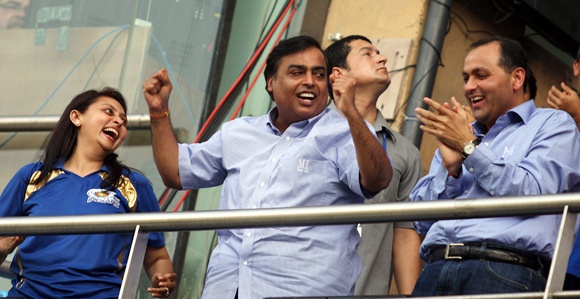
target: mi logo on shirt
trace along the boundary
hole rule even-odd
[[[306,173],[310,172],[309,171],[308,165],[310,161],[308,160],[298,159],[298,163],[297,170],[299,172]]]
[[[88,198],[87,199],[87,203],[93,202],[113,205],[115,208],[119,208],[120,204],[120,200],[115,196],[115,192],[102,189],[91,189],[87,191]]]
[[[511,156],[512,155],[514,150],[514,146],[512,146],[509,148],[506,146],[504,149],[504,154],[503,152],[502,158],[504,158],[508,156]]]

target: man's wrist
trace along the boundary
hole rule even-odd
[[[464,144],[464,146],[460,153],[464,161],[468,156],[473,153],[478,146],[481,142],[481,138],[477,137],[476,138]]]
[[[169,117],[169,111],[164,111],[164,112],[156,114],[152,113],[150,113],[150,119],[153,120],[161,119],[167,117]]]

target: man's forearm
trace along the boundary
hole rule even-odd
[[[393,245],[393,265],[396,284],[400,294],[411,294],[422,269],[422,263],[419,257],[419,250],[421,242],[420,236],[416,233],[414,229],[406,228],[394,228]]]
[[[178,189],[182,187],[179,177],[178,162],[178,144],[173,131],[169,118],[164,118],[162,119],[152,120],[151,125],[152,146],[154,158],[157,168],[164,183],[168,187]]]
[[[361,176],[361,184],[367,191],[374,192],[380,191],[387,187],[392,177],[392,168],[389,160],[384,150],[376,138],[375,133],[371,131],[360,114],[356,113],[349,115],[344,114],[348,121],[354,143]]]

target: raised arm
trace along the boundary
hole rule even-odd
[[[561,91],[553,85],[548,93],[547,103],[550,107],[561,110],[565,111],[572,116],[572,117],[580,129],[580,97],[577,92],[564,83],[562,81],[561,86],[562,90]]]
[[[166,69],[162,69],[145,80],[142,87],[143,93],[148,106],[151,117],[151,127],[152,145],[155,163],[165,185],[170,188],[181,189],[182,187],[179,175],[178,162],[178,144],[174,134],[172,125],[170,120],[168,104],[169,98],[172,88],[172,84]]]
[[[355,147],[356,152],[356,156],[360,171],[360,178],[361,186],[366,190],[370,192],[377,192],[387,187],[391,180],[392,176],[392,166],[384,150],[379,143],[374,132],[371,131],[364,120],[363,116],[359,113],[355,106],[354,101],[356,82],[354,79],[333,73],[330,78],[334,95],[334,100],[337,107],[348,121]]]

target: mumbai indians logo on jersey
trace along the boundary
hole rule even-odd
[[[88,197],[87,199],[87,203],[93,202],[100,203],[110,204],[114,206],[115,208],[119,208],[120,204],[120,200],[115,196],[115,192],[102,189],[90,189],[87,193]]]

